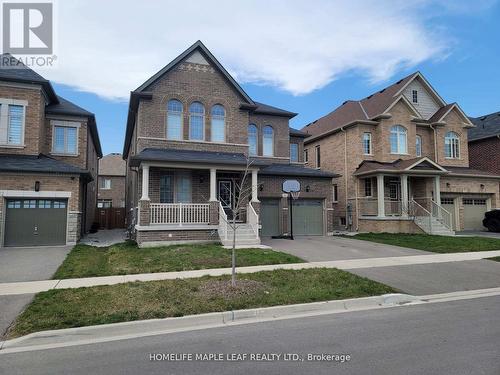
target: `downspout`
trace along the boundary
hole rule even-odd
[[[340,129],[344,134],[344,166],[345,194],[345,203],[346,223],[346,229],[348,226],[347,208],[348,206],[348,186],[347,165],[347,134],[343,125]]]

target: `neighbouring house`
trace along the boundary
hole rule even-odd
[[[500,175],[500,112],[496,112],[476,118],[469,118],[476,128],[469,129],[468,136],[469,159],[471,167],[489,172],[495,174]]]
[[[499,171],[488,172],[472,168],[469,163],[468,132],[475,126],[456,103],[447,104],[428,82],[420,72],[416,72],[381,90],[361,100],[349,100],[327,115],[303,127],[302,131],[310,135],[305,140],[306,165],[328,171],[337,171],[343,175],[335,181],[334,226],[356,231],[375,232],[423,232],[439,234],[450,234],[455,231],[470,230],[483,230],[482,221],[485,211],[499,207]],[[498,161],[498,152],[490,156]]]
[[[282,191],[283,180],[296,179],[301,183],[302,193],[293,206],[293,227],[295,234],[322,235],[332,231],[332,179],[335,173],[304,167],[302,156],[304,133],[289,127],[289,120],[297,114],[253,101],[202,43],[198,41],[131,93],[123,157],[127,162],[126,204],[130,222],[135,223],[136,239],[141,247],[161,243],[220,241],[229,245],[232,234],[227,222],[235,205],[236,190],[250,160],[248,184],[252,194],[240,202],[247,214],[239,216],[238,245],[259,245],[261,236],[281,235],[290,231],[287,200]]]
[[[120,153],[112,153],[102,157],[99,161],[98,193],[97,208],[121,208],[125,207],[125,187],[126,163]]]
[[[50,82],[7,53],[0,57],[4,65],[9,61],[12,67],[0,69],[0,246],[23,246],[75,244],[80,236],[89,230],[94,220],[97,195],[96,185],[98,170],[98,160],[102,155],[95,118],[93,114],[57,95]]]

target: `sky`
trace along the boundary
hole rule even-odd
[[[58,94],[95,113],[104,154],[122,151],[128,105],[129,93],[199,39],[204,43],[254,100],[299,113],[291,122],[292,127],[298,128],[328,113],[348,99],[361,99],[419,69],[447,102],[457,102],[467,114],[474,117],[500,110],[500,0],[411,1],[255,0],[250,1],[220,0],[204,1],[56,0],[56,39],[57,67],[37,71],[53,83]]]

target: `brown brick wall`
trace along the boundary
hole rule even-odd
[[[112,206],[116,208],[120,207],[124,207],[125,201],[125,176],[102,176],[102,175],[98,177],[99,181],[98,186],[99,186],[98,195],[98,199],[112,199]],[[111,179],[111,189],[101,189],[101,179]]]
[[[274,133],[274,157],[280,157],[289,158],[289,145],[290,141],[289,130],[289,122],[287,118],[275,116],[255,114],[250,114],[249,121],[257,126],[258,132],[258,155],[263,156],[263,128],[268,125],[272,126]],[[245,135],[246,133],[246,127],[245,129]]]
[[[403,233],[424,233],[413,221],[407,220],[379,220],[359,219],[359,232],[372,232]]]
[[[500,158],[498,155],[500,148],[500,139],[497,137],[480,140],[468,143],[469,153],[469,157],[470,167],[476,169],[484,170],[500,176]]]
[[[171,231],[166,230],[156,231],[137,231],[137,241],[140,247],[147,247],[149,242],[152,245],[163,242],[167,244],[170,242],[184,243],[195,242],[220,242],[218,234],[216,230],[209,229],[205,230],[193,230]]]

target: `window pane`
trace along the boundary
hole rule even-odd
[[[404,154],[402,153],[407,153],[406,140],[406,134],[404,133],[400,133],[399,136],[399,153]]]
[[[364,133],[363,136],[363,150],[364,154],[370,155],[371,153],[371,134],[369,133]]]
[[[8,144],[21,144],[22,136],[23,110],[24,112],[23,106],[15,105],[9,105],[9,113],[8,136]]]
[[[298,162],[298,144],[294,143],[291,143],[290,146],[290,160],[293,162]]]
[[[215,142],[224,142],[225,140],[225,120],[223,116],[222,118],[216,117],[212,117],[211,128],[211,140]]]
[[[176,100],[170,100],[167,107],[168,111],[178,112],[182,112],[183,110],[182,104],[180,101]]]
[[[64,145],[64,128],[62,127],[55,127],[54,134],[54,150],[55,152],[64,153],[65,150]]]
[[[422,137],[418,136],[416,138],[416,154],[417,156],[421,156],[422,154],[422,143],[421,138]]]
[[[190,109],[190,139],[195,140],[204,140],[204,108],[202,104],[198,102],[195,102],[190,105],[189,111]]]
[[[171,175],[164,175],[160,177],[160,203],[173,203],[174,199],[173,198],[173,176]]]
[[[393,133],[391,133],[390,138],[391,153],[398,153],[398,139],[397,134]]]
[[[67,148],[66,152],[68,153],[75,154],[77,153],[77,129],[73,127],[67,127],[66,130],[67,144]]]
[[[272,127],[268,126],[265,126],[263,130],[263,155],[266,156],[273,156],[274,152],[273,137],[273,131]]]
[[[176,190],[176,201],[182,203],[189,203],[191,200],[191,177],[189,176],[185,176],[179,175],[178,177],[177,175]]]
[[[257,155],[257,128],[255,125],[251,124],[248,127],[248,134],[249,154],[252,155]]]
[[[182,138],[182,115],[183,114],[179,113],[168,112],[167,119],[167,139],[176,140],[181,140]]]

